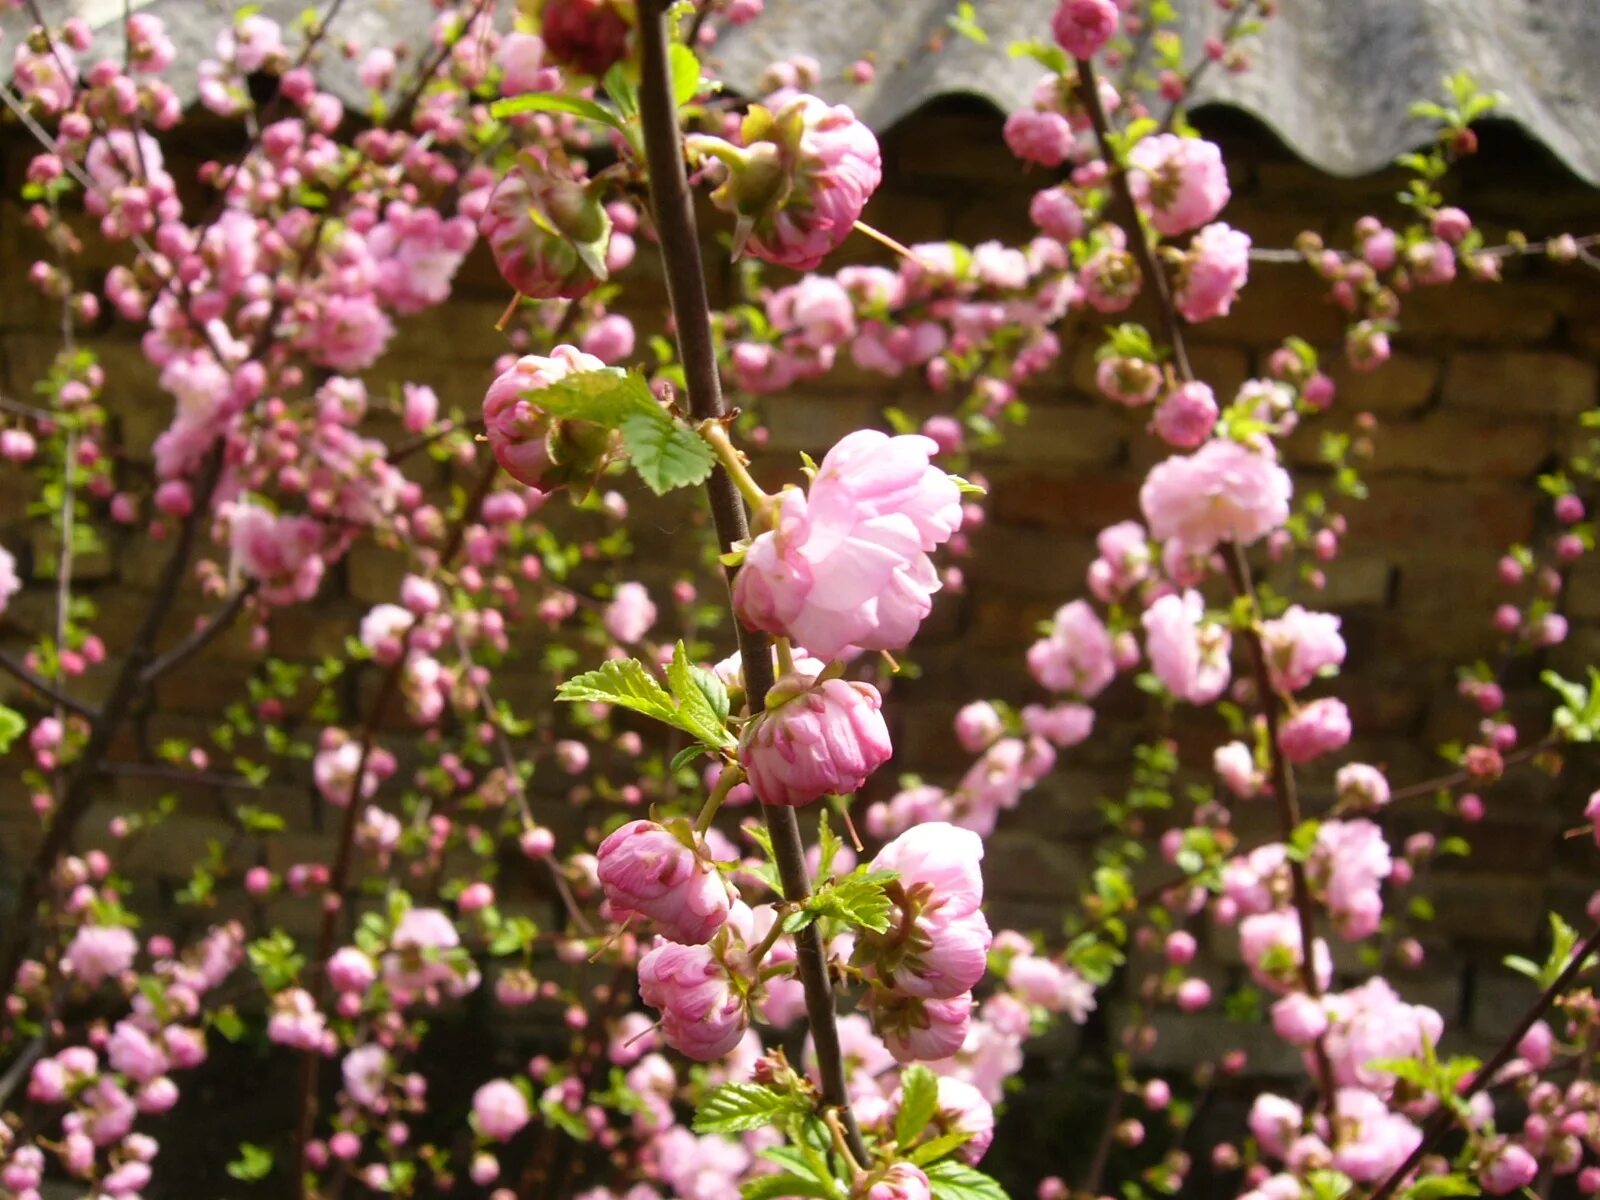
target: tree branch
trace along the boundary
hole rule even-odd
[[[252,578],[233,593],[224,605],[218,609],[186,638],[164,654],[157,657],[141,672],[139,679],[141,688],[148,688],[173,669],[207,645],[230,626],[256,591],[258,582]]]
[[[93,721],[98,715],[97,710],[85,703],[73,697],[5,652],[0,650],[0,670],[11,675],[27,687],[37,692],[55,705]]]
[[[641,109],[651,197],[691,412],[696,420],[723,420],[728,411],[721,389],[692,195],[689,188],[670,77],[665,0],[641,0],[639,25],[642,66]],[[797,959],[825,1102],[839,1110],[851,1151],[860,1162],[868,1159],[849,1100],[837,1027],[834,996],[819,929],[814,923],[796,935]],[[792,903],[804,902],[811,890],[804,845],[793,808],[762,805],[786,899]],[[720,547],[725,552],[750,534],[743,501],[731,477],[719,465],[707,480],[707,491]],[[770,639],[734,620],[751,715],[760,712],[773,681]]]

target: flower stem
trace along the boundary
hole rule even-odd
[[[641,61],[641,116],[652,203],[691,412],[696,421],[720,420],[727,415],[718,372],[704,269],[670,78],[667,19],[668,0],[641,0],[639,30]],[[815,923],[796,935],[797,958],[825,1103],[838,1109],[848,1146],[862,1160],[867,1154],[849,1104],[831,981],[820,933]],[[793,808],[763,805],[786,901],[803,904],[811,890],[804,845]],[[725,553],[749,535],[748,521],[738,485],[725,463],[706,482],[720,549]],[[759,714],[773,681],[769,643],[765,635],[735,623],[751,715]]]
[[[749,472],[744,455],[734,445],[724,423],[718,419],[706,419],[697,424],[697,430],[716,453],[721,464],[747,502],[759,512],[772,504],[772,497],[761,489]]]
[[[795,666],[791,642],[785,637],[778,637],[774,640],[779,676],[786,676],[795,673]]]
[[[909,248],[902,243],[878,229],[858,219],[854,224],[854,229],[859,232],[878,242],[890,250],[912,262],[919,263],[923,261]]]
[[[694,827],[696,833],[704,834],[709,828],[721,806],[733,788],[745,780],[745,772],[741,767],[727,763],[723,769],[714,787],[697,818]]]

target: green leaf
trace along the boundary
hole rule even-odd
[[[922,1132],[937,1111],[939,1090],[938,1079],[930,1070],[920,1064],[913,1064],[903,1071],[901,1077],[902,1099],[895,1123],[895,1136],[897,1144],[902,1148],[908,1147]]]
[[[646,484],[657,496],[681,487],[698,484],[705,480],[715,465],[715,455],[710,446],[695,432],[656,408],[655,415],[643,413],[629,414],[619,424],[625,446],[635,469]]]
[[[611,428],[619,428],[624,420],[632,416],[644,415],[660,423],[670,422],[670,417],[656,400],[642,374],[615,368],[574,373],[538,391],[534,397],[538,407],[556,418],[585,421]]]
[[[231,1178],[244,1182],[254,1182],[265,1178],[272,1170],[274,1158],[272,1151],[266,1147],[249,1143],[240,1143],[240,1158],[228,1164],[226,1168],[228,1174]]]
[[[616,704],[670,724],[677,724],[675,707],[671,696],[637,659],[610,660],[596,670],[584,673],[562,683],[557,691],[557,700],[569,702],[596,702]]]
[[[706,753],[708,748],[704,745],[697,742],[679,751],[672,759],[669,765],[669,771],[674,774]]]
[[[968,0],[963,0],[958,6],[958,12],[946,19],[949,26],[958,34],[980,45],[987,45],[989,41],[988,35],[977,19],[976,6]]]
[[[529,112],[561,112],[586,118],[620,130],[623,124],[616,113],[593,101],[554,93],[529,93],[496,101],[490,108],[491,116],[498,119]]]
[[[726,689],[712,673],[696,668],[690,663],[684,643],[680,640],[675,647],[672,661],[668,668],[668,677],[672,698],[677,705],[680,726],[711,748],[732,749],[738,743],[726,726],[729,709],[729,699]]]
[[[785,1118],[800,1115],[808,1111],[807,1102],[797,1094],[781,1092],[758,1084],[746,1083],[730,1083],[717,1088],[702,1101],[694,1117],[693,1128],[696,1133],[736,1133],[781,1123]]]
[[[894,906],[884,890],[884,885],[896,878],[896,873],[889,871],[871,871],[864,866],[832,884],[821,888],[807,900],[804,911],[813,915],[835,917],[854,928],[865,929],[875,933],[884,933],[889,927]]]
[[[835,1195],[836,1191],[827,1184],[812,1179],[790,1174],[761,1176],[748,1180],[741,1185],[740,1194],[742,1200],[778,1200],[785,1197],[806,1197],[827,1198]]]
[[[1480,1195],[1480,1188],[1471,1180],[1459,1173],[1439,1176],[1430,1176],[1419,1180],[1402,1193],[1403,1200],[1444,1200],[1451,1197]]]
[[[924,1167],[949,1155],[971,1140],[971,1134],[964,1131],[957,1131],[934,1138],[917,1146],[906,1154],[907,1159],[914,1165]]]
[[[681,43],[674,43],[669,50],[669,66],[675,105],[681,107],[688,104],[702,89],[701,65],[693,50]]]
[[[990,1177],[958,1161],[946,1160],[931,1165],[925,1169],[935,1200],[1010,1200],[999,1183]]]
[[[21,714],[6,706],[0,704],[0,753],[6,753],[13,743],[27,729],[27,721]]]

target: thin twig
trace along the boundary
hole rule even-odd
[[[139,681],[142,688],[148,688],[223,633],[235,620],[257,588],[259,582],[252,579],[247,581],[231,595],[227,602],[172,649],[154,659],[141,673]]]
[[[54,705],[93,721],[98,718],[98,712],[91,706],[73,697],[0,649],[0,670],[14,677],[26,686],[42,695]]]

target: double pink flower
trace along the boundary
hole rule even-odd
[[[752,541],[735,585],[734,606],[745,625],[789,638],[824,661],[853,649],[894,650],[907,646],[929,611],[940,582],[929,553],[950,538],[962,521],[960,490],[951,478],[929,462],[937,444],[922,435],[890,436],[869,430],[849,434],[824,457],[808,493],[788,488],[778,497],[770,528]]]

